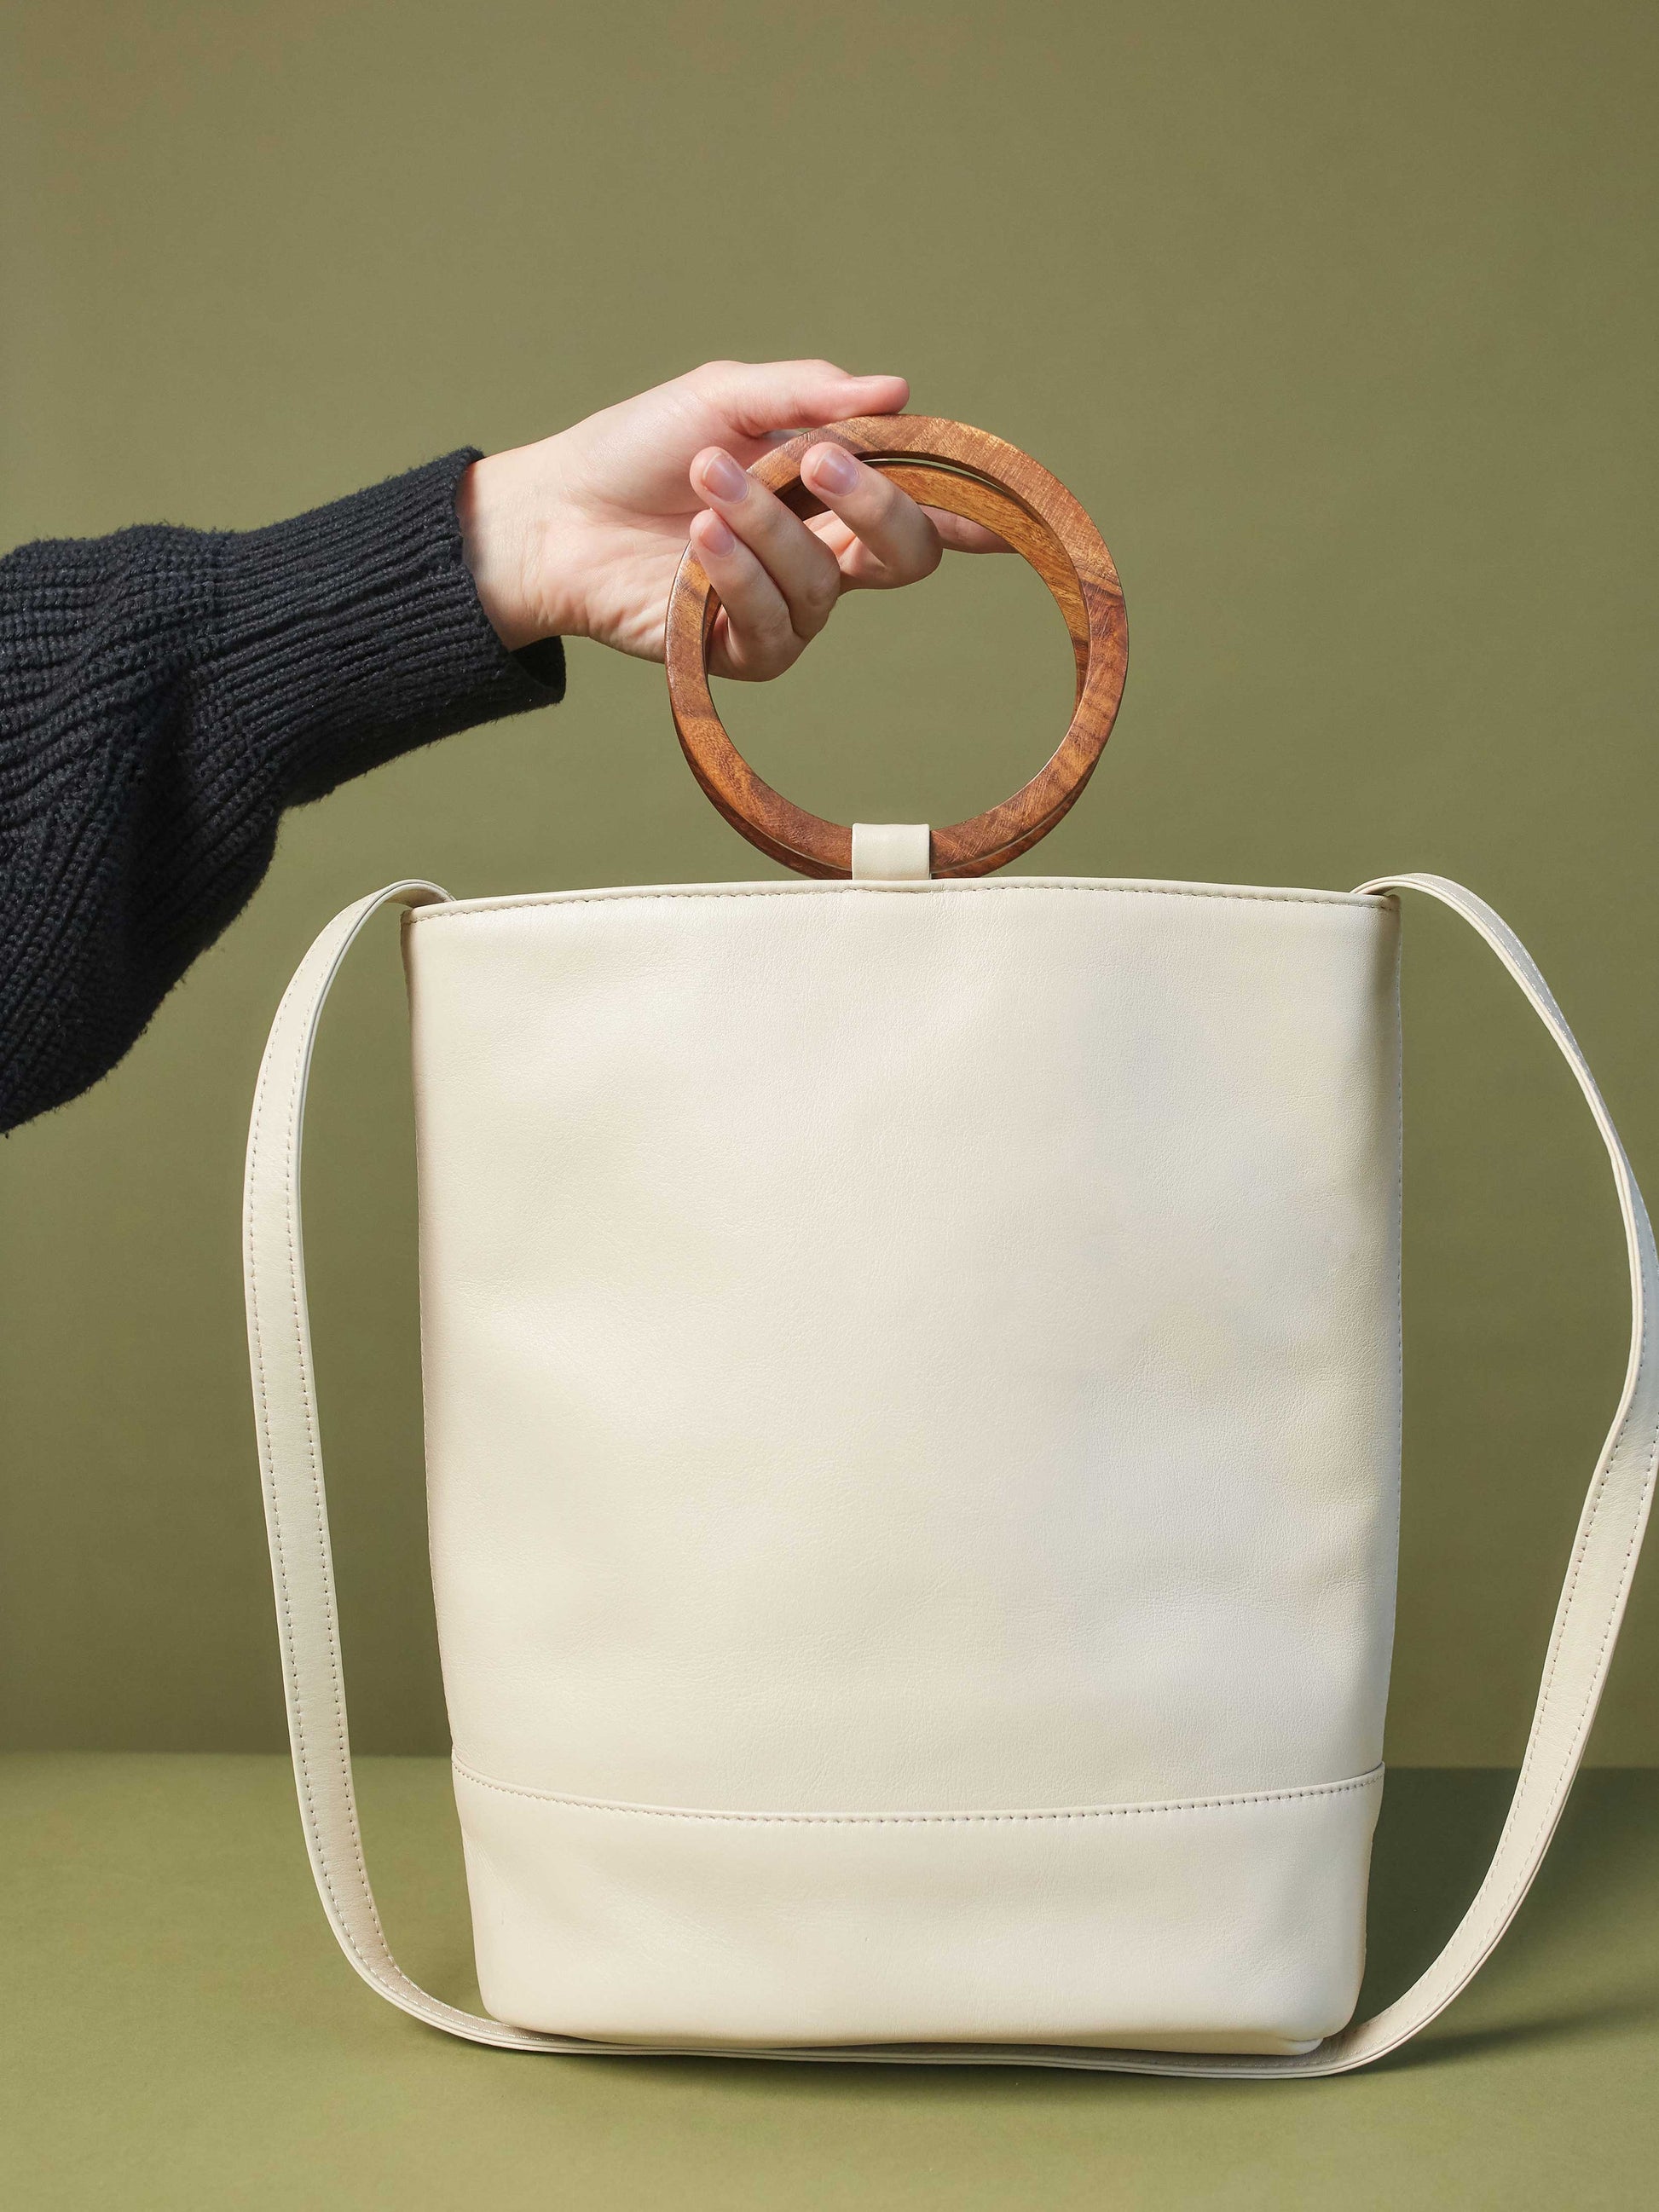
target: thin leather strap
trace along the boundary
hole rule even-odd
[[[307,1080],[320,1010],[345,952],[370,915],[388,902],[417,907],[447,896],[432,884],[404,881],[360,902],[328,925],[303,961],[279,1007],[260,1072],[247,1155],[245,1230],[250,1352],[294,1764],[307,1843],[319,1893],[338,1941],[357,1972],[394,2005],[454,2035],[510,2050],[622,2056],[663,2047],[599,2043],[525,2032],[448,2005],[421,1989],[398,1968],[382,1933],[367,1872],[355,1805],[308,1329],[301,1230],[300,1164]],[[1466,1985],[1500,1939],[1534,1876],[1560,1816],[1601,1693],[1645,1527],[1659,1449],[1659,1367],[1649,1352],[1648,1316],[1659,1297],[1659,1255],[1626,1157],[1587,1065],[1537,968],[1503,921],[1472,893],[1440,877],[1404,874],[1362,885],[1368,895],[1419,889],[1458,913],[1486,939],[1522,990],[1566,1060],[1592,1112],[1611,1162],[1630,1254],[1632,1324],[1630,1358],[1618,1412],[1590,1485],[1557,1613],[1522,1771],[1495,1856],[1475,1898],[1440,1956],[1405,1994],[1370,2021],[1350,2027],[1302,2057],[1193,2055],[1051,2046],[927,2045],[744,2049],[737,2055],[820,2063],[1026,2064],[1216,2078],[1294,2078],[1342,2073],[1386,2055],[1428,2024]]]

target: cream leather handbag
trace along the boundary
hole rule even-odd
[[[1342,2071],[1389,2051],[1443,2008],[1491,1952],[1532,1880],[1568,1792],[1604,1680],[1650,1504],[1659,1404],[1646,1328],[1659,1260],[1620,1141],[1565,1023],[1522,946],[1479,898],[1434,876],[1382,878],[1353,893],[986,874],[1036,842],[1076,796],[1105,742],[1124,679],[1124,610],[1109,555],[1074,500],[1027,456],[963,425],[895,417],[836,433],[924,496],[1003,529],[1051,582],[1077,646],[1078,710],[1054,759],[1014,800],[954,829],[837,827],[799,812],[751,775],[715,720],[703,666],[713,594],[689,558],[671,610],[670,684],[683,742],[710,795],[754,842],[811,878],[453,901],[429,883],[398,883],[338,915],[305,957],[275,1019],[252,1114],[246,1210],[250,1346],[295,1764],[318,1888],[350,1961],[393,2004],[457,2035],[514,2050],[725,2052],[808,2060],[1027,2063],[1276,2079]],[[1459,912],[1497,953],[1569,1061],[1607,1148],[1629,1243],[1633,1322],[1630,1370],[1575,1542],[1519,1786],[1489,1875],[1442,1957],[1403,1998],[1354,2027],[1393,1623],[1400,1421],[1398,890],[1409,886]],[[355,1814],[301,1252],[300,1152],[307,1068],[319,1010],[348,946],[386,902],[400,902],[413,1025],[431,1555],[484,2017],[453,2008],[406,1978],[380,1932]],[[799,439],[759,471],[799,500]]]

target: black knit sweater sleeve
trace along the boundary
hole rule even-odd
[[[270,860],[282,811],[410,749],[469,726],[556,701],[563,695],[562,650],[556,639],[517,655],[507,653],[485,617],[464,560],[453,489],[477,452],[466,449],[290,521],[235,534],[144,526],[97,540],[36,542],[0,559],[0,1130],[74,1097],[116,1063],[193,958],[220,933],[249,897]]]

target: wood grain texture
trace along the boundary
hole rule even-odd
[[[982,430],[940,418],[896,416],[856,419],[799,436],[763,458],[750,472],[805,517],[822,510],[798,474],[805,453],[816,443],[834,442],[896,477],[912,495],[931,506],[982,522],[1005,537],[1044,578],[1066,620],[1077,665],[1076,701],[1071,723],[1046,764],[1011,798],[975,817],[932,831],[932,869],[936,877],[975,876],[995,870],[1036,844],[1073,805],[1100,758],[1116,714],[1127,674],[1127,620],[1121,588],[1109,551],[1085,510],[1059,481],[1022,451]],[[682,748],[703,790],[726,820],[758,848],[802,874],[829,878],[851,874],[851,829],[798,808],[759,777],[734,747],[714,708],[707,670],[707,646],[719,609],[719,600],[696,554],[688,550],[674,582],[667,617],[666,665],[671,704]]]

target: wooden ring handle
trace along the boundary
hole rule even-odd
[[[976,876],[993,871],[1034,846],[1069,809],[1085,785],[1108,742],[1127,673],[1127,620],[1121,587],[1109,550],[1085,510],[1058,480],[1019,449],[981,430],[942,418],[898,416],[854,419],[799,436],[762,458],[749,472],[805,517],[823,510],[799,479],[799,465],[811,446],[830,441],[893,475],[919,501],[984,523],[1008,540],[1043,576],[1066,620],[1077,664],[1076,700],[1071,723],[1049,761],[1014,796],[971,819],[932,831],[932,872],[935,877]],[[667,615],[665,659],[671,704],[680,742],[695,775],[716,809],[752,844],[801,874],[828,878],[851,876],[852,830],[795,806],[760,778],[738,752],[715,712],[707,671],[707,647],[720,603],[700,562],[689,548],[675,578]]]

